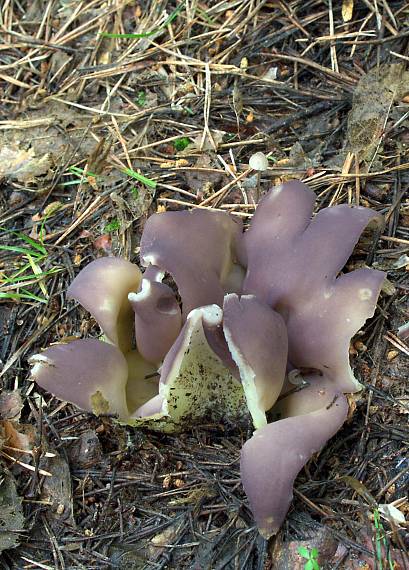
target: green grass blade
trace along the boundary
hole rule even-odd
[[[382,552],[381,535],[381,530],[382,526],[380,522],[380,517],[379,512],[376,508],[374,511],[374,523],[376,531],[375,534],[376,559],[378,560],[379,570],[383,570]]]
[[[91,176],[96,177],[97,175],[89,171],[84,171],[84,169],[78,167],[72,166],[70,166],[67,170],[74,174],[84,176]]]
[[[44,257],[47,253],[43,244],[37,241],[23,233],[15,231],[11,231],[4,227],[0,227],[0,231],[3,231],[15,236],[32,246],[36,250],[38,250]],[[39,254],[35,251],[29,250],[25,250],[18,253],[25,253],[38,256]],[[18,246],[0,246],[1,248],[5,249],[9,248],[13,248],[17,251]]]
[[[48,299],[45,299],[33,294],[28,291],[24,290],[26,292],[22,293],[4,293],[0,292],[0,299],[13,300],[17,300],[19,301],[24,299],[28,299],[33,301],[40,302],[46,304],[48,301]]]
[[[9,277],[3,278],[3,284],[9,284],[22,282],[37,279],[41,279],[52,275],[61,271],[61,268],[54,268],[48,271],[35,274],[33,273],[29,275],[18,275],[16,274]]]
[[[21,275],[25,273],[27,270],[31,270],[31,266],[30,263],[26,263],[26,264],[16,271],[9,277],[4,278],[8,279],[12,282]],[[29,277],[33,279],[33,275],[31,272],[29,276]],[[37,257],[38,261],[42,261],[42,259]]]
[[[0,245],[0,250],[7,251],[11,251],[15,253],[18,253],[26,255],[30,255],[37,258],[43,257],[44,254],[39,253],[28,249],[23,247],[15,246]]]
[[[127,168],[126,168],[122,171],[125,173],[129,176],[141,182],[147,186],[154,189],[156,188],[156,181],[150,179],[138,173],[131,169]]]
[[[174,20],[184,7],[186,0],[182,0],[182,1],[169,16],[164,22],[161,26],[161,28],[164,28]]]
[[[137,39],[146,38],[151,36],[157,33],[160,29],[160,28],[156,29],[156,30],[144,33],[137,33],[139,34],[131,33],[114,33],[102,32],[101,31],[100,36],[108,38],[114,38],[133,39]]]
[[[41,252],[42,255],[47,255],[47,252],[43,244],[36,241],[30,237],[22,233],[18,232],[17,235],[24,241],[29,244],[36,249]],[[34,252],[31,252],[32,256]]]

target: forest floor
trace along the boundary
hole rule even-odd
[[[408,569],[408,503],[405,497],[409,482],[407,385],[409,346],[399,328],[409,320],[409,206],[407,190],[409,183],[409,5],[403,0],[273,0],[88,0],[2,0],[0,8],[0,412],[0,567],[12,569],[187,569],[191,570]],[[111,419],[93,416],[49,395],[30,380],[28,358],[53,342],[100,334],[96,322],[75,302],[66,300],[66,289],[79,270],[95,258],[113,254],[138,263],[140,233],[150,213],[199,206],[231,212],[247,223],[254,210],[255,175],[248,165],[251,154],[264,151],[271,165],[261,175],[261,191],[294,177],[305,181],[317,194],[317,209],[340,203],[367,205],[385,216],[385,229],[357,249],[347,265],[350,269],[364,262],[389,274],[374,317],[351,343],[351,364],[365,389],[349,400],[354,412],[343,428],[297,477],[292,507],[278,535],[268,542],[258,535],[240,482],[239,451],[248,434],[222,425],[201,425],[180,435],[165,435],[117,425]]]

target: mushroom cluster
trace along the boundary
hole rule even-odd
[[[84,268],[69,287],[68,296],[80,302],[95,318],[103,331],[103,339],[84,339],[52,346],[31,358],[33,379],[55,396],[97,414],[113,414],[123,423],[164,431],[177,431],[201,420],[247,421],[250,417],[256,431],[243,447],[241,457],[241,477],[254,517],[262,535],[268,537],[277,532],[289,508],[295,477],[305,464],[345,422],[348,406],[344,393],[361,389],[349,365],[349,340],[373,314],[385,274],[365,267],[345,274],[341,271],[365,227],[382,224],[382,219],[371,209],[341,205],[325,208],[313,217],[315,194],[304,184],[295,180],[271,189],[258,206],[246,233],[241,224],[226,213],[201,209],[153,214],[146,223],[141,240],[140,257],[144,272],[130,262],[112,257],[98,259]],[[170,276],[175,287],[164,284]]]

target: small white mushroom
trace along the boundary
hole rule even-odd
[[[268,170],[268,160],[264,153],[259,151],[255,153],[250,157],[249,162],[249,166],[257,172],[257,200],[260,196],[260,182],[261,172]]]
[[[249,160],[249,164],[250,168],[260,172],[264,171],[268,169],[268,160],[265,154],[261,152],[256,152],[251,156]]]

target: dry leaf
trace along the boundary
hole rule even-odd
[[[95,147],[95,140],[90,134],[88,128],[93,116],[70,105],[51,100],[47,100],[39,105],[36,109],[25,112],[24,119],[16,121],[2,121],[0,133],[0,178],[5,175],[3,171],[5,167],[3,155],[8,148],[7,157],[13,150],[13,156],[20,151],[23,145],[26,153],[22,158],[28,162],[28,166],[36,166],[36,170],[42,170],[42,172],[32,172],[35,177],[49,172],[50,166],[55,164],[60,165],[68,160],[75,163],[76,158],[83,160],[84,156],[88,156]],[[113,96],[110,106],[110,111],[113,112],[122,109],[120,99]],[[26,172],[16,173],[24,177],[23,181],[27,181]],[[29,139],[31,149],[27,150],[27,143]],[[11,173],[6,175],[11,177]]]
[[[68,464],[64,458],[53,451],[52,457],[46,455],[41,458],[40,463],[40,468],[44,469],[52,474],[52,477],[47,477],[43,480],[41,499],[51,504],[47,510],[46,517],[52,526],[58,527],[63,523],[75,527],[75,522],[73,514],[73,507],[72,484],[70,470]]]
[[[24,524],[24,517],[22,511],[21,500],[17,493],[14,479],[11,474],[0,466],[0,553],[4,550],[12,548],[18,545],[19,539],[19,532],[23,530]]]
[[[348,22],[351,21],[353,13],[354,4],[354,0],[343,0],[342,9],[342,17],[344,22]]]
[[[173,524],[168,527],[154,536],[150,541],[150,543],[147,548],[147,552],[149,553],[149,560],[157,560],[164,551],[167,544],[172,544],[176,538],[180,529],[180,525]]]
[[[17,459],[25,461],[24,454],[32,451],[36,436],[36,431],[34,426],[27,424],[20,424],[6,420],[0,422],[0,427],[1,445],[5,447],[7,454]]]
[[[300,553],[300,549],[304,549],[311,552],[315,548],[318,552],[318,562],[321,564],[324,560],[327,564],[329,563],[328,567],[335,567],[338,557],[337,548],[338,544],[336,539],[332,536],[329,530],[311,520],[309,525],[310,529],[309,535],[303,540],[298,540],[284,541],[279,534],[271,546],[271,554],[274,562],[273,567],[274,570],[303,570],[307,569],[306,560]]]
[[[306,153],[303,147],[298,140],[291,148],[289,154],[288,161],[287,165],[293,167],[291,168],[305,170],[313,166],[313,163],[311,159]]]
[[[347,132],[349,145],[347,150],[358,155],[365,160],[371,160],[374,152],[381,140],[387,119],[394,101],[400,101],[409,90],[409,72],[406,72],[402,64],[386,64],[371,70],[361,78],[354,92],[352,108],[349,114]]]
[[[397,525],[405,524],[406,520],[404,514],[397,508],[391,504],[379,504],[379,512],[383,517]]]
[[[236,115],[238,118],[241,114],[243,109],[243,99],[242,94],[238,81],[235,81],[232,94],[233,98],[233,107]]]
[[[187,170],[181,173],[184,176],[191,191],[196,192],[201,199],[213,192],[213,188],[223,180],[224,176],[221,172],[212,172],[213,169],[217,169],[218,165],[217,164],[208,153],[202,153],[196,161],[192,169]]]
[[[214,150],[214,148],[211,140],[209,140],[209,136],[206,134],[205,139],[202,146],[203,133],[201,133],[194,137],[192,142],[185,150],[185,152],[182,151],[180,154],[191,154],[195,151],[199,151]],[[214,142],[217,148],[221,144],[223,140],[224,132],[219,130],[211,130],[211,135]]]
[[[88,157],[87,163],[89,171],[96,174],[100,174],[103,172],[111,147],[111,141],[106,141],[105,138],[101,138],[91,152]]]
[[[110,234],[102,234],[93,241],[93,247],[98,250],[102,250],[106,252],[104,253],[110,254],[112,251],[112,240]]]
[[[0,178],[9,178],[17,180],[21,182],[29,182],[34,181],[36,177],[46,174],[49,170],[51,165],[50,156],[46,154],[36,157],[33,148],[27,150],[21,149],[17,146],[3,146],[0,150]]]
[[[0,394],[0,419],[5,420],[13,420],[18,421],[20,417],[20,413],[23,405],[20,393],[18,390],[10,391],[3,390]]]

